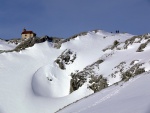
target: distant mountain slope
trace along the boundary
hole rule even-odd
[[[95,31],[91,31],[77,35],[54,44],[53,42],[46,41],[39,43],[35,43],[18,51],[4,52],[0,54],[0,111],[3,113],[49,113],[49,112],[53,113],[67,105],[72,103],[82,98],[102,90],[114,84],[117,84],[121,82],[130,80],[130,78],[134,77],[140,74],[149,72],[150,68],[149,64],[150,46],[149,42],[150,38],[149,34],[138,36],[134,36],[130,34],[126,33],[111,33],[100,30]],[[3,42],[1,45],[4,46]]]

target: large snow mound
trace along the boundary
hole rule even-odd
[[[69,76],[65,74],[65,71],[60,69],[60,68],[55,65],[51,66],[53,65],[47,65],[45,66],[40,68],[34,75],[32,81],[32,87],[35,94],[38,95],[46,97],[61,97],[65,96],[69,94],[70,84],[70,78]]]

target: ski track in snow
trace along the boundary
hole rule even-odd
[[[84,108],[79,110],[80,111],[72,112],[69,113],[80,113],[95,106],[96,106],[101,103],[108,100],[109,99],[114,96],[118,94],[120,90],[126,87],[141,77],[141,76],[136,77],[138,78],[132,79],[128,82],[122,86],[120,86],[120,87],[116,89],[112,92],[108,94],[99,100],[92,104]]]

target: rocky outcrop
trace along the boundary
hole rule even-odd
[[[149,43],[150,36],[147,34],[145,35],[134,36],[131,38],[126,40],[125,42],[124,49],[127,49],[129,45],[132,45],[134,43],[140,43],[143,41],[141,40],[146,40],[146,43],[142,44],[141,47],[138,48],[137,52],[143,51],[141,50],[147,46],[145,45]]]
[[[76,57],[76,53],[70,50],[67,50],[66,48],[66,50],[62,52],[62,53],[55,61],[59,66],[60,68],[64,70],[66,65],[72,64],[75,60],[77,56]]]
[[[90,82],[89,80],[90,85],[89,88],[93,90],[95,92],[97,92],[107,87],[108,87],[107,80],[108,79],[105,79],[102,75],[98,76],[96,76],[92,75],[90,78]]]
[[[141,63],[142,64],[138,63],[134,65],[130,68],[124,72],[122,74],[122,80],[124,81],[128,81],[130,78],[143,73],[145,72],[145,68],[141,67],[143,64]]]
[[[70,82],[70,93],[71,93],[76,90],[80,88],[78,87],[80,87],[86,82],[88,82],[89,86],[87,86],[95,92],[99,91],[107,87],[108,86],[107,82],[107,78],[106,80],[102,75],[98,75],[96,72],[95,74],[94,67],[97,67],[98,69],[99,65],[100,64],[104,62],[102,61],[104,60],[100,59],[98,60],[92,64],[86,67],[81,71],[80,72],[78,71],[74,72],[76,73],[71,73],[71,76],[72,78]]]
[[[18,52],[25,49],[29,47],[31,47],[35,44],[38,43],[42,43],[46,41],[51,42],[54,44],[54,48],[56,44],[63,40],[62,38],[53,37],[45,36],[40,38],[38,37],[33,37],[26,39],[17,39],[5,40],[9,43],[13,43],[17,44],[16,48],[12,50],[1,50],[0,53],[6,52],[10,52],[17,51]]]
[[[39,43],[46,42],[44,41],[52,42],[53,39],[47,36],[41,38],[33,37],[32,37],[22,41],[14,50],[15,51],[20,51],[26,49],[24,48],[32,47],[34,44]]]
[[[149,36],[149,40],[148,40],[144,43],[141,44],[137,50],[137,52],[141,52],[145,50],[143,50],[150,42],[150,38]]]
[[[86,82],[90,83],[89,84],[89,86],[87,86],[95,92],[99,91],[107,87],[108,86],[107,82],[107,78],[106,80],[102,75],[96,75],[91,73],[90,71],[86,70],[87,71],[83,71],[75,73],[71,73],[71,76],[72,78],[70,82],[70,93],[71,93],[76,90],[80,88],[78,87],[80,87]]]

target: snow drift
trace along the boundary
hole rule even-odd
[[[70,84],[70,77],[67,75],[66,75],[64,71],[59,68],[56,65],[52,66],[48,65],[46,66],[45,66],[39,69],[38,70],[34,75],[32,81],[32,87],[35,94],[40,96],[49,97],[60,97],[67,96],[69,94]]]

